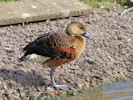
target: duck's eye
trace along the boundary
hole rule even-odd
[[[80,29],[83,29],[83,27],[80,27]]]

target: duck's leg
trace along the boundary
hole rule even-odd
[[[64,91],[68,90],[68,86],[66,85],[60,85],[56,84],[54,77],[55,69],[56,68],[51,67],[50,75],[51,81],[52,88],[53,87],[57,89],[66,90]]]

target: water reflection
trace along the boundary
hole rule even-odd
[[[126,89],[115,90],[105,91],[107,92],[102,92],[102,94],[109,94],[118,93],[129,92],[133,92],[133,88],[128,88]]]
[[[124,97],[116,98],[110,99],[113,100],[122,100],[133,99],[133,96],[122,96]]]
[[[105,89],[99,89],[96,91],[92,92],[88,92],[88,94],[83,94],[76,96],[65,99],[66,100],[133,100],[133,81],[128,82],[128,81],[126,82],[116,82],[105,86]]]
[[[117,82],[109,84],[104,87],[108,88],[118,88],[122,87],[131,86],[133,85],[133,81],[129,81],[125,82]]]

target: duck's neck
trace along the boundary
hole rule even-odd
[[[75,36],[75,38],[84,43],[86,42],[86,41],[85,37],[81,36]]]
[[[79,57],[83,51],[85,47],[86,41],[85,37],[79,36],[75,36],[77,44],[77,48],[76,46],[77,50],[76,48],[77,57]]]

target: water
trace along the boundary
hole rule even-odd
[[[103,88],[100,89],[100,88],[92,92],[92,91],[85,94],[81,94],[76,96],[70,97],[64,100],[133,100],[133,81],[128,81],[126,82],[116,82],[105,86],[103,90]]]

